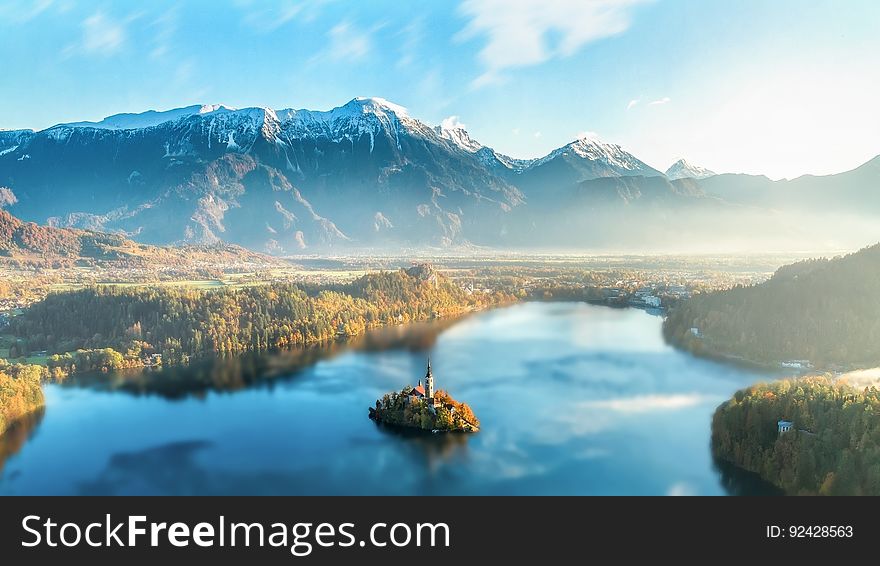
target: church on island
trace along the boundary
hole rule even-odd
[[[423,386],[420,379],[417,386],[413,388],[410,397],[410,402],[413,398],[418,399],[426,399],[431,401],[431,406],[435,408],[440,407],[440,402],[435,396],[434,379],[430,362],[430,358],[428,358],[426,374],[424,380],[425,382]]]
[[[379,423],[420,429],[433,432],[477,432],[479,428],[479,421],[467,404],[456,401],[445,391],[435,389],[435,381],[430,361],[428,358],[424,380],[419,380],[417,387],[406,386],[399,392],[389,392],[375,402],[375,406],[369,408],[369,417]]]

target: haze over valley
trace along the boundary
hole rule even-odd
[[[62,124],[40,131],[0,131],[0,182],[5,209],[22,219],[56,226],[115,232],[142,243],[238,244],[257,251],[283,255],[335,251],[486,247],[504,250],[614,252],[733,252],[760,249],[782,251],[832,251],[855,248],[880,238],[873,216],[880,212],[880,157],[842,174],[774,181],[762,176],[715,173],[681,159],[664,173],[617,145],[588,134],[539,158],[514,159],[483,145],[457,124],[432,126],[410,115],[405,108],[380,98],[359,98],[327,111],[257,108],[234,109],[221,105],[192,106],[160,112],[114,115],[101,121]]]

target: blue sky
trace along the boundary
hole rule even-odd
[[[197,103],[322,109],[339,105],[356,96],[381,96],[407,107],[411,115],[432,124],[458,119],[478,141],[516,157],[537,157],[586,133],[619,143],[653,166],[664,169],[679,156],[720,172],[764,173],[774,178],[837,172],[855,167],[880,153],[880,1],[549,0],[469,0],[418,2],[367,0],[229,0],[124,2],[71,0],[0,0],[0,128],[44,128],[60,122],[98,119],[114,113],[173,108]]]

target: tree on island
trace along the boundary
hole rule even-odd
[[[419,382],[418,387],[406,386],[399,392],[387,393],[369,409],[369,417],[379,423],[428,430],[450,432],[475,432],[479,430],[480,422],[466,403],[459,403],[444,390],[433,391],[433,378],[429,361],[426,377],[426,388]]]

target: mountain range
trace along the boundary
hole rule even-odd
[[[62,124],[40,131],[0,131],[0,205],[23,219],[63,227],[115,232],[146,244],[231,242],[259,251],[288,254],[334,249],[475,245],[510,248],[598,249],[602,248],[685,247],[696,242],[713,244],[743,240],[743,226],[755,227],[755,235],[802,243],[807,231],[798,219],[780,219],[779,210],[825,211],[830,203],[840,214],[859,214],[880,208],[880,158],[846,174],[775,182],[763,177],[715,174],[681,160],[664,173],[653,168],[620,146],[592,138],[580,138],[537,159],[513,159],[477,142],[462,128],[433,127],[412,117],[405,108],[380,98],[358,98],[328,111],[258,108],[235,109],[221,105],[191,106],[168,111],[113,115],[101,121]]]

